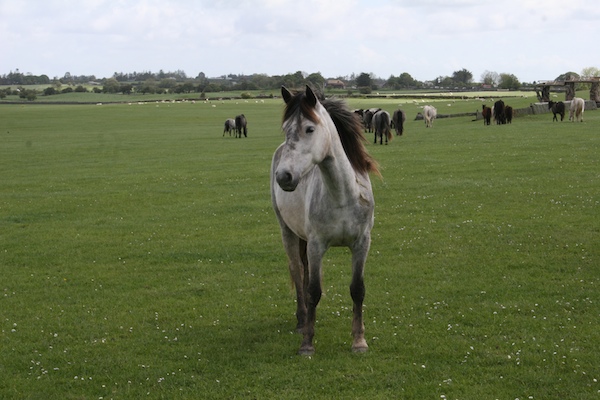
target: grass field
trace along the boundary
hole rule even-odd
[[[293,333],[295,305],[277,222],[271,209],[268,178],[271,155],[281,140],[281,99],[242,101],[96,105],[0,105],[0,377],[0,399],[208,398],[289,399],[595,399],[600,393],[600,331],[597,326],[600,315],[600,112],[587,111],[584,123],[553,123],[551,114],[521,117],[508,126],[485,126],[469,117],[437,119],[430,130],[414,118],[422,103],[406,100],[350,99],[351,108],[381,106],[391,112],[401,103],[407,113],[406,134],[385,146],[369,144],[369,149],[381,165],[384,179],[372,178],[377,206],[372,246],[366,269],[365,322],[369,353],[351,354],[350,257],[346,249],[330,249],[324,261],[324,294],[317,312],[315,357],[296,356],[301,337]],[[248,118],[249,138],[222,137],[223,121],[241,112]],[[481,108],[476,100],[435,101],[439,113],[470,112]],[[527,106],[533,98],[510,98],[506,102],[516,108]]]

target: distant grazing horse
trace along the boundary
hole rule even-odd
[[[379,108],[370,108],[372,109],[365,110],[363,116],[363,121],[364,127],[366,132],[372,132],[373,126],[372,127],[372,122],[373,116],[381,109]]]
[[[235,135],[236,125],[235,120],[230,118],[225,121],[224,126],[223,137],[227,131],[228,132],[230,137],[233,131]]]
[[[311,356],[315,350],[313,344],[316,309],[322,294],[322,259],[330,246],[342,246],[350,248],[352,255],[352,274],[350,293],[354,304],[352,328],[353,341],[352,348],[353,352],[365,352],[368,348],[364,335],[362,308],[365,292],[363,273],[371,239],[371,232],[374,222],[374,201],[369,172],[379,173],[377,164],[367,152],[364,144],[365,140],[359,118],[340,100],[334,99],[319,101],[312,90],[307,86],[306,91],[294,94],[282,87],[282,95],[286,104],[283,119],[283,128],[285,140],[274,153],[271,169],[271,190],[272,204],[280,225],[283,243],[289,262],[289,270],[296,290],[297,304],[297,328],[304,336],[298,353]]]
[[[570,106],[570,113],[569,120],[573,122],[578,121],[583,122],[583,115],[585,107],[585,102],[582,98],[578,98],[576,97],[572,99]]]
[[[492,111],[492,109],[484,104],[483,106],[482,104],[482,114],[484,122],[484,125],[490,125],[491,121]]]
[[[437,111],[435,107],[429,105],[425,105],[423,109],[423,119],[424,117],[426,127],[432,127],[433,125],[433,121],[436,117],[437,115]]]
[[[396,132],[396,136],[401,136],[403,134],[404,128],[404,123],[406,119],[406,117],[405,113],[401,109],[397,109],[393,114],[392,119],[392,124]]]
[[[507,124],[511,124],[512,123],[513,113],[513,108],[510,106],[506,105],[505,108],[505,120]]]
[[[387,146],[389,140],[390,142],[393,137],[391,131],[391,120],[390,115],[387,111],[383,110],[379,110],[373,117],[372,122],[374,133],[374,143],[377,143],[377,138],[380,137],[380,144],[383,144],[383,138],[385,135],[385,142]]]
[[[505,124],[506,122],[505,109],[505,105],[503,101],[499,100],[494,103],[493,112],[494,117],[496,122],[496,124]]]
[[[242,138],[242,132],[245,138],[246,136],[247,138],[247,122],[246,118],[244,114],[240,114],[235,117],[236,137]]]
[[[553,122],[556,121],[558,122],[557,113],[561,118],[561,123],[564,119],[565,113],[565,105],[562,101],[556,102],[555,102],[551,100],[548,104],[548,108],[552,111],[554,115],[553,118]]]

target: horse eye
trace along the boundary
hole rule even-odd
[[[312,126],[310,126],[306,128],[306,133],[309,134],[313,133],[315,130],[316,129]]]

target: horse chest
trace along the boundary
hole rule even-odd
[[[286,192],[278,190],[277,202],[280,215],[286,225],[300,237],[307,240],[314,236],[328,242],[334,246],[350,244],[365,231],[365,227],[372,225],[372,208],[369,203],[366,207],[359,200],[343,205],[339,205],[326,196],[318,196],[316,192],[309,196],[300,196],[298,192]]]

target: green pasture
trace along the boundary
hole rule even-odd
[[[551,114],[517,117],[510,126],[485,126],[471,117],[437,118],[432,129],[413,119],[424,103],[433,103],[442,115],[480,110],[480,100],[349,99],[351,108],[379,106],[391,112],[400,104],[407,114],[405,133],[386,146],[373,145],[370,133],[368,148],[381,165],[383,178],[372,177],[377,206],[372,246],[365,273],[366,285],[365,322],[369,353],[351,353],[350,253],[345,249],[330,249],[324,261],[324,295],[318,308],[314,357],[297,356],[300,337],[295,332],[295,304],[277,222],[271,208],[268,177],[271,155],[281,141],[281,99],[200,102],[92,105],[0,105],[0,398],[13,399],[276,399],[595,399],[600,393],[600,245],[600,112],[586,111],[583,123],[553,123]],[[224,120],[241,112],[248,118],[249,138],[222,137]],[[515,108],[528,106],[535,98],[517,97],[504,99]]]

